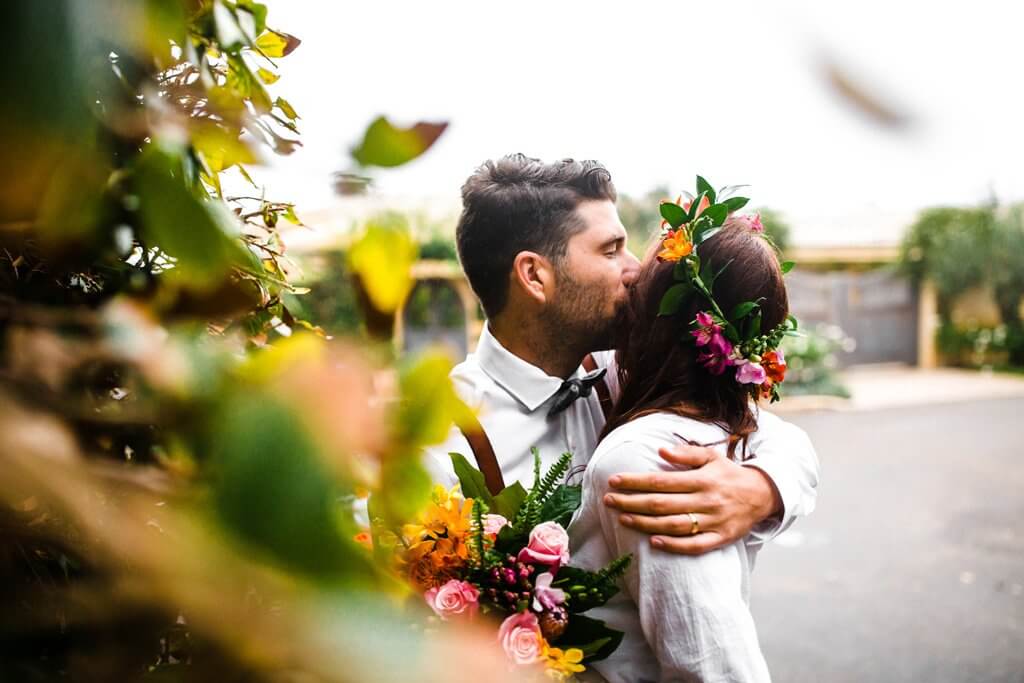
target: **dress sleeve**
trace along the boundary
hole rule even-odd
[[[810,514],[815,509],[820,471],[819,461],[810,439],[803,430],[767,412],[759,411],[758,429],[751,437],[747,449],[753,456],[742,463],[746,466],[755,467],[766,473],[778,490],[783,504],[783,511],[780,517],[765,520],[753,529],[749,542],[764,543],[787,529],[798,517]]]
[[[595,506],[591,513],[599,516],[601,532],[612,556],[632,553],[633,559],[624,578],[624,588],[637,607],[644,637],[659,662],[662,681],[703,681],[707,683],[731,681],[769,681],[767,667],[758,644],[753,620],[745,597],[748,593],[749,569],[744,543],[740,542],[694,557],[671,554],[651,548],[648,535],[630,530],[619,523],[617,512],[601,504],[609,476],[624,469],[649,471],[662,469],[656,450],[627,441],[595,456],[585,479],[586,492],[583,498]]]

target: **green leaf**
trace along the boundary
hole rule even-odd
[[[172,149],[166,148],[159,142],[152,142],[141,154],[135,167],[135,186],[142,201],[139,207],[143,236],[148,246],[157,246],[177,261],[168,274],[186,281],[192,287],[199,289],[214,288],[226,278],[233,266],[247,262],[246,248],[236,238],[238,228],[229,210],[218,200],[202,200],[197,198],[186,183],[183,159]]]
[[[787,320],[790,322],[793,331],[797,331],[799,326],[798,319],[793,315],[791,314],[787,316]]]
[[[713,268],[713,264],[709,262],[703,267],[700,273],[700,277],[709,291],[713,291],[713,285],[718,278],[728,267],[732,263],[734,259],[731,259],[715,272]]]
[[[224,527],[248,545],[284,565],[308,574],[334,581],[354,572],[369,575],[369,567],[347,543],[340,526],[339,494],[327,465],[317,450],[316,440],[293,409],[269,397],[240,392],[225,399],[219,414],[210,417],[211,441],[206,450],[211,457],[213,507]]]
[[[271,30],[267,30],[256,39],[255,45],[261,53],[270,58],[278,58],[286,56],[295,50],[301,42],[298,38],[283,32]]]
[[[710,218],[712,225],[716,227],[723,224],[728,215],[729,211],[725,204],[716,204],[707,208],[701,215]]]
[[[749,201],[749,198],[743,197],[732,197],[723,201],[723,205],[725,205],[730,213],[738,210],[746,206]]]
[[[734,308],[729,318],[732,321],[737,321],[743,318],[760,305],[758,302],[752,301],[747,301],[739,304]]]
[[[723,328],[723,332],[727,339],[734,344],[739,344],[741,340],[740,336],[736,327],[732,324],[727,322],[727,324]]]
[[[707,195],[711,204],[716,204],[716,195],[715,191],[709,182],[699,175],[696,176],[696,186],[698,193],[703,193]]]
[[[670,201],[661,201],[659,208],[660,214],[669,224],[673,229],[677,229],[686,222],[687,214],[680,206]]]
[[[692,290],[692,286],[687,282],[683,282],[672,285],[662,297],[659,307],[659,316],[673,315],[679,310],[683,302]]]
[[[575,512],[581,504],[581,485],[560,485],[545,502],[541,510],[541,521],[553,521],[560,524],[563,528],[567,528]]]
[[[759,311],[758,314],[753,317],[751,321],[750,326],[745,336],[748,338],[756,337],[760,334],[762,318],[762,314]]]
[[[394,417],[394,429],[397,441],[408,449],[414,449],[443,441],[451,432],[453,422],[462,425],[472,424],[472,413],[455,392],[448,375],[451,370],[451,361],[446,352],[434,349],[412,358],[404,358],[399,370],[400,403]]]
[[[495,509],[494,500],[487,487],[485,479],[482,473],[471,465],[465,457],[458,453],[451,452],[450,456],[463,493],[463,497],[481,501],[490,509]]]
[[[587,664],[604,659],[610,655],[620,644],[624,634],[609,627],[602,621],[579,614],[573,614],[565,631],[558,641],[558,646],[564,649],[575,647],[584,651],[583,663]]]
[[[239,10],[244,10],[250,12],[253,16],[253,36],[257,36],[263,33],[266,28],[266,19],[268,10],[266,5],[252,0],[238,0],[237,5]]]
[[[402,165],[420,156],[429,149],[446,129],[447,123],[436,123],[420,122],[409,128],[399,128],[390,123],[385,117],[381,116],[374,120],[367,129],[361,142],[351,152],[354,159],[363,166],[393,167]]]
[[[514,519],[527,495],[527,492],[520,482],[516,481],[512,485],[508,486],[497,495],[493,497],[493,507],[491,511],[504,517],[510,521]]]
[[[349,248],[347,255],[348,266],[359,279],[366,292],[373,307],[378,311],[388,314],[393,313],[403,302],[413,286],[412,267],[418,255],[418,247],[404,216],[397,214],[383,214],[368,221],[363,231]]]
[[[789,273],[793,268],[796,265],[794,261],[787,261],[782,263],[780,267],[783,274]]]
[[[687,222],[693,221],[697,216],[697,212],[699,207],[706,195],[701,191],[690,203],[689,209],[687,212]]]

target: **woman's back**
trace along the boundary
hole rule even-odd
[[[624,471],[659,471],[673,468],[658,455],[658,449],[680,443],[680,438],[726,450],[727,434],[720,427],[666,412],[657,412],[629,421],[608,434],[595,451],[584,476],[582,505],[569,530],[573,544],[573,564],[586,568],[598,568],[621,554],[633,553],[633,561],[623,581],[623,592],[592,615],[626,634],[621,646],[609,659],[593,665],[608,681],[770,681],[748,606],[750,575],[759,545],[755,542],[738,542],[696,557],[675,556],[652,548],[648,536],[620,525],[617,512],[603,505],[610,475]],[[758,420],[779,420],[773,415],[761,413]]]

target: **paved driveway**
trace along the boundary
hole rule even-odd
[[[1024,398],[1011,397],[954,404],[891,408],[880,411],[801,414],[786,417],[807,430],[817,447],[824,471],[817,511],[763,551],[754,575],[753,607],[763,647],[775,682],[1023,682],[1024,674]]]

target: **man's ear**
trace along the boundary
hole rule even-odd
[[[527,297],[537,303],[544,304],[553,292],[554,282],[554,271],[553,264],[545,257],[534,252],[524,251],[516,255],[511,273],[511,286],[518,289]]]

